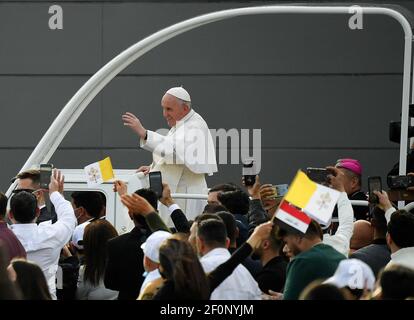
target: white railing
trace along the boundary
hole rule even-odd
[[[350,200],[351,204],[357,206],[368,206],[369,204],[369,202],[364,200]]]
[[[177,193],[173,193],[172,196],[172,198],[177,199],[194,199],[207,200],[208,195],[204,194],[193,194]],[[360,200],[350,200],[351,204],[357,206],[368,206],[368,201]],[[413,206],[414,208],[414,203]]]
[[[171,197],[174,199],[192,199],[203,200],[207,200],[208,195],[204,194],[194,194],[176,193],[172,193]]]

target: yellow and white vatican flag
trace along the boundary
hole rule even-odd
[[[318,184],[309,179],[305,173],[299,170],[290,186],[288,191],[284,199],[295,206],[300,208],[313,219],[322,224],[327,225],[331,218],[335,206],[340,195],[340,192],[331,188]]]
[[[87,180],[88,187],[94,187],[105,182],[110,180],[114,178],[114,175],[112,166],[111,161],[109,157],[108,157],[103,160],[93,163],[89,165],[84,168]]]

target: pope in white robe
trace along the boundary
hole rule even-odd
[[[125,125],[129,127],[140,136],[140,148],[153,152],[153,163],[149,166],[142,166],[138,170],[146,175],[152,171],[161,171],[163,181],[169,184],[172,193],[201,194],[207,194],[208,189],[205,178],[205,174],[212,175],[217,169],[214,143],[208,127],[203,118],[191,108],[191,97],[183,87],[176,87],[168,90],[164,95],[161,101],[164,117],[171,128],[166,136],[156,132],[145,129],[138,118],[133,114],[128,112],[122,116]],[[205,200],[175,200],[189,219],[194,219],[197,215],[201,214],[206,202]],[[164,221],[170,226],[172,226],[169,209],[159,203],[159,212]]]

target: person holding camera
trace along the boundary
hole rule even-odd
[[[12,222],[11,228],[27,252],[27,259],[37,263],[45,275],[52,298],[56,300],[56,273],[58,269],[58,262],[61,250],[68,242],[76,226],[77,222],[73,208],[70,202],[65,199],[63,195],[64,185],[64,178],[60,171],[54,170],[50,181],[49,188],[50,200],[56,209],[57,217],[57,222],[53,224],[47,223],[36,224],[36,220],[40,213],[35,195],[26,191],[22,191],[16,194],[11,198],[9,215]]]
[[[57,220],[57,215],[54,206],[51,206],[49,210],[47,207],[44,193],[40,187],[41,174],[40,170],[33,169],[21,172],[14,178],[17,179],[17,186],[13,193],[15,194],[22,191],[32,192],[36,196],[38,205],[40,212],[39,216],[36,221],[37,224],[47,221],[51,220],[54,224]]]

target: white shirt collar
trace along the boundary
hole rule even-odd
[[[208,258],[216,256],[225,256],[227,257],[231,255],[227,248],[216,248],[203,255],[201,259]]]
[[[192,109],[191,109],[188,114],[181,119],[182,120],[177,121],[176,125],[173,127],[177,127],[181,125],[183,124],[181,123],[183,123],[192,117],[195,113],[196,112]]]
[[[35,223],[17,223],[10,225],[11,229],[17,229],[15,228],[22,229],[29,229],[38,227],[39,226]]]
[[[391,254],[391,259],[395,262],[397,262],[402,259],[406,260],[407,258],[411,260],[412,258],[414,261],[414,247],[405,247],[407,248],[402,248],[395,252]]]

